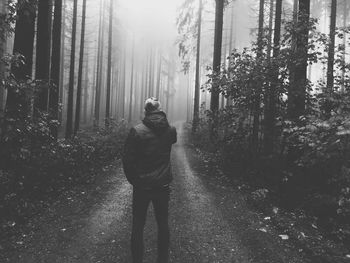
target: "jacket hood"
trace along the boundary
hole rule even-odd
[[[143,124],[149,128],[157,134],[159,134],[165,131],[169,126],[169,124],[166,115],[163,111],[159,111],[155,112],[147,113],[144,119],[143,120]]]

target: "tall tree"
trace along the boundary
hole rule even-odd
[[[214,115],[213,116],[213,120],[210,126],[210,137],[213,141],[216,136],[217,130],[218,118],[217,114],[219,107],[219,95],[220,93],[219,78],[221,62],[222,39],[223,21],[224,0],[216,0],[215,13],[215,18],[214,41],[213,64],[212,72],[213,70],[213,80],[211,94],[210,109]]]
[[[299,0],[298,4],[299,8],[297,26],[297,31],[295,35],[296,39],[296,47],[294,56],[295,58],[294,75],[295,73],[293,83],[291,83],[288,92],[288,96],[287,113],[290,119],[297,121],[305,112],[306,87],[307,83],[307,72],[308,38],[309,29],[310,7],[310,0]]]
[[[49,92],[51,72],[50,73],[51,63],[51,54],[52,24],[52,0],[38,0],[38,12],[37,29],[36,52],[36,79],[44,80],[47,84],[47,87],[41,90],[38,96],[38,98],[35,104],[39,110],[48,112],[49,100]]]
[[[135,46],[135,40],[133,39],[132,55],[131,64],[131,77],[130,81],[129,106],[128,122],[131,123],[132,119],[132,109],[134,106],[132,102],[133,101],[134,93],[133,95],[134,89],[134,64]]]
[[[262,80],[261,78],[257,78],[255,85],[254,95],[253,100],[253,120],[252,143],[252,148],[254,152],[257,152],[258,148],[259,136],[260,114],[260,104],[261,88],[263,84]],[[259,5],[259,12],[258,27],[257,50],[257,58],[256,58],[258,62],[262,58],[263,52],[263,46],[264,18],[264,6],[265,2],[264,0],[260,0]]]
[[[78,79],[77,88],[75,116],[74,133],[76,135],[79,129],[80,123],[81,108],[82,90],[82,77],[83,73],[84,57],[85,45],[86,15],[86,7],[87,9],[86,2],[88,0],[83,0],[82,11],[81,28],[80,51],[79,60]]]
[[[52,118],[58,120],[59,91],[61,83],[60,82],[60,73],[61,67],[60,69],[61,59],[61,41],[62,32],[61,34],[62,16],[62,0],[55,0],[54,17],[53,21],[52,44],[51,69],[51,80],[52,84],[50,89],[49,98],[49,105],[50,113]],[[57,127],[55,124],[51,129],[52,135],[57,138]]]
[[[279,68],[277,64],[278,59],[280,52],[280,44],[282,12],[282,0],[276,0],[275,21],[274,26],[273,49],[272,75],[272,79],[271,84],[268,91],[267,105],[264,106],[267,108],[265,114],[264,146],[265,152],[270,155],[273,151],[273,146],[275,129],[274,124],[276,116],[276,109],[277,95],[278,97],[277,90],[278,84]]]
[[[348,12],[348,4],[347,6],[348,0],[343,0],[343,28],[346,28],[347,24]],[[347,52],[346,43],[347,38],[345,32],[343,39],[343,48],[344,48],[342,56],[343,63],[345,66],[346,60],[346,50]],[[342,69],[342,85],[343,91],[345,88],[345,72],[346,70],[344,66]]]
[[[73,130],[73,99],[74,95],[75,67],[75,56],[76,42],[77,20],[77,16],[78,0],[74,0],[73,11],[72,37],[71,42],[70,66],[69,78],[68,99],[67,119],[66,132],[65,136],[66,138],[70,138],[72,134]]]
[[[99,28],[98,44],[97,53],[97,57],[96,74],[95,93],[94,114],[94,126],[99,126],[100,112],[100,106],[102,79],[102,72],[103,52],[104,26],[103,19],[104,15],[104,11],[103,0],[100,1]]]
[[[214,77],[212,90],[211,95],[210,110],[214,113],[218,111],[219,105],[219,86],[217,74],[218,76],[220,72],[221,59],[222,41],[223,18],[224,2],[224,0],[216,0],[215,13],[214,45],[213,62],[213,73]]]
[[[331,5],[330,27],[329,39],[328,54],[327,75],[327,87],[326,91],[327,95],[326,94],[327,100],[326,98],[325,113],[326,117],[330,117],[331,113],[331,109],[332,109],[330,97],[331,97],[334,89],[334,59],[335,45],[336,23],[337,4],[337,0],[332,0]]]
[[[106,103],[105,122],[105,126],[107,127],[109,126],[110,114],[110,105],[111,95],[110,97],[111,91],[111,83],[112,63],[112,39],[113,33],[112,35],[113,29],[113,4],[114,0],[110,0],[109,26],[108,39],[108,52],[107,73],[107,82]]]
[[[18,53],[22,55],[24,59],[25,64],[20,64],[12,67],[11,70],[14,76],[18,80],[26,80],[31,79],[32,75],[33,54],[34,38],[35,29],[36,7],[35,0],[19,0],[18,2],[17,17],[15,29],[15,33],[13,53],[15,54]],[[8,89],[7,99],[6,104],[6,115],[12,115],[20,112],[22,116],[28,115],[29,107],[23,94],[18,93],[12,89]]]
[[[162,71],[161,73],[162,69],[162,54],[160,49],[159,51],[158,66],[157,72],[157,76],[156,91],[156,95],[155,95],[159,100],[160,93],[161,77]]]
[[[62,23],[60,23],[61,29],[61,36],[60,59],[59,80],[57,85],[58,91],[58,98],[59,104],[63,104],[64,94],[64,88],[65,66],[65,62],[64,64],[65,58],[65,44],[66,38],[65,34],[66,28],[66,0],[63,0],[62,6]],[[57,107],[58,113],[58,120],[62,125],[63,114],[63,110],[58,110],[58,108]],[[53,52],[52,56],[53,64],[54,64],[58,63],[56,59],[54,59],[55,48],[53,45]],[[57,71],[56,70],[54,65],[52,65],[52,77],[54,82],[55,74],[53,71]],[[55,17],[54,20],[54,28],[53,37],[54,39],[56,34],[55,31]],[[50,101],[54,102],[57,99],[53,98],[50,98]],[[52,41],[56,42],[56,39]]]
[[[6,48],[7,40],[6,31],[4,30],[5,26],[5,20],[3,19],[7,14],[7,10],[6,5],[4,1],[1,1],[0,4],[0,136],[1,138],[2,131],[2,127],[4,116],[5,105],[6,97],[6,92],[5,88],[2,84],[5,77],[5,63],[3,63],[2,59],[4,56],[6,52]]]
[[[193,119],[192,132],[194,133],[197,129],[199,121],[199,107],[200,101],[199,103],[200,89],[200,55],[201,35],[202,14],[202,0],[199,0],[198,18],[197,25],[197,35],[196,56],[196,62],[195,83],[195,87],[194,102]]]

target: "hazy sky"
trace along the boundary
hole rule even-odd
[[[175,23],[177,8],[183,0],[132,0],[134,1],[126,0],[120,0],[121,7],[124,11],[122,15],[123,19],[127,24],[128,28],[137,35],[147,35],[148,38],[163,38],[174,36],[176,28]]]

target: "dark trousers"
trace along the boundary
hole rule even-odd
[[[149,203],[152,202],[158,227],[158,254],[157,263],[167,263],[169,255],[169,237],[168,214],[168,208],[170,191],[169,187],[159,189],[147,190],[133,188],[133,201],[132,210],[133,216],[131,242],[131,248],[133,263],[142,263],[144,250],[143,235]]]

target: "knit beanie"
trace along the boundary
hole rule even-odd
[[[146,113],[149,113],[161,111],[161,105],[157,98],[153,97],[149,97],[151,98],[146,99],[144,108]]]

